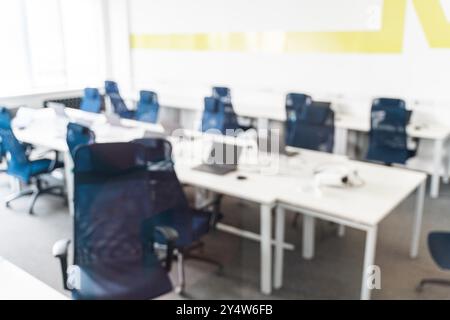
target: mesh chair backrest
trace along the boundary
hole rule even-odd
[[[192,222],[193,216],[187,199],[181,184],[179,181],[175,171],[173,162],[171,158],[171,144],[167,140],[158,138],[148,138],[132,141],[135,143],[145,146],[148,163],[148,176],[150,192],[149,195],[151,206],[151,210],[157,214],[155,220],[158,225],[166,225],[175,228],[179,234],[178,244],[191,244],[193,239]]]
[[[159,105],[157,95],[155,92],[142,90],[140,93],[140,99],[137,106],[136,115],[136,119],[142,121],[153,123],[157,122],[158,113],[159,109]]]
[[[74,261],[77,266],[84,267],[103,273],[120,276],[138,268],[144,268],[149,274],[159,274],[165,287],[170,286],[170,282],[154,252],[152,239],[156,224],[152,222],[158,212],[153,209],[149,196],[151,190],[147,172],[146,151],[144,146],[134,143],[87,144],[78,148],[74,161],[75,186]],[[155,288],[155,294],[160,292],[162,288]]]
[[[97,88],[85,88],[84,91],[84,95],[81,102],[80,107],[80,109],[85,111],[97,113],[100,112],[102,103],[102,98]]]
[[[93,131],[86,127],[76,123],[71,122],[67,126],[67,132],[66,139],[69,150],[74,159],[75,152],[77,147],[82,145],[91,144],[95,142],[95,135]]]
[[[119,115],[128,111],[128,109],[122,97],[117,93],[110,93],[109,96],[111,103],[115,113],[119,114]]]
[[[3,107],[0,107],[0,136],[2,143],[2,147],[5,154],[7,153],[10,155],[8,161],[8,170],[16,168],[19,170],[22,166],[25,166],[29,164],[29,161],[25,151],[25,147],[19,142],[15,136],[11,127],[11,116],[7,108]]]
[[[105,80],[105,93],[108,95],[114,93],[118,94],[120,93],[119,90],[117,83],[114,81],[107,80],[106,82]]]
[[[407,137],[406,128],[408,120],[408,111],[402,107],[392,107],[392,105],[386,105],[382,103],[380,99],[376,99],[373,103],[371,111],[371,130],[369,135],[370,141],[368,159],[390,162],[398,162],[403,163],[407,158],[408,149],[407,148]]]
[[[221,99],[213,97],[206,97],[204,100],[204,110],[202,118],[202,131],[205,132],[212,129],[220,131],[222,134],[226,134],[228,130],[236,130],[240,128],[238,123],[237,116],[234,111],[231,102],[224,101]]]
[[[295,122],[291,122],[292,127],[291,127],[288,135],[286,135],[286,144],[291,146],[313,150],[328,152],[332,152],[334,144],[334,111],[328,106],[324,106],[304,105],[298,108],[301,109],[296,118]]]
[[[222,101],[227,102],[231,102],[231,91],[229,88],[225,87],[213,87],[212,90],[212,97],[217,98]]]

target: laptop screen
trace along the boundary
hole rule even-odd
[[[225,143],[213,142],[213,144],[208,158],[206,162],[207,164],[218,165],[229,165],[236,166],[238,165],[238,161],[242,151],[242,147],[240,146]]]

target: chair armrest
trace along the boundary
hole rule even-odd
[[[174,229],[170,227],[164,226],[160,226],[155,228],[155,231],[160,234],[160,235],[166,239],[167,247],[166,257],[165,259],[164,266],[166,270],[166,271],[170,271],[173,259],[176,242],[179,236],[177,231]]]
[[[56,166],[58,163],[58,158],[59,152],[56,150],[49,150],[49,152],[53,152],[55,153],[54,158],[55,159],[52,159],[49,170],[52,171],[56,168]]]
[[[62,276],[63,283],[64,289],[69,290],[68,286],[67,285],[67,276],[68,256],[68,252],[69,246],[71,241],[68,239],[61,239],[63,240],[59,240],[53,245],[52,252],[52,253],[54,257],[59,259],[60,260]]]

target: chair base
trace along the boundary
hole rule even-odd
[[[417,292],[422,292],[424,288],[425,285],[434,285],[445,286],[450,287],[450,280],[446,279],[429,278],[427,279],[422,279],[416,289]]]
[[[54,186],[43,188],[40,179],[37,183],[35,189],[22,190],[16,193],[11,195],[6,199],[5,203],[6,207],[10,208],[10,203],[13,201],[23,197],[31,195],[32,199],[29,207],[28,212],[31,216],[34,214],[34,206],[39,196],[45,194],[64,197],[64,186]],[[56,189],[60,192],[55,193]]]

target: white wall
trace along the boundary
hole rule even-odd
[[[341,94],[345,96],[342,100],[353,110],[367,112],[371,98],[375,96],[398,96],[413,101],[419,101],[420,106],[413,106],[427,113],[438,114],[436,119],[450,124],[450,114],[444,118],[441,113],[450,110],[450,49],[430,49],[411,0],[408,0],[403,52],[398,54],[298,53],[285,54],[273,52],[203,52],[132,49],[133,81],[136,88],[164,87],[181,92],[205,92],[211,85],[218,84],[226,85],[238,91],[250,92],[255,91],[275,91],[279,92],[294,91],[307,92],[319,98],[331,98]],[[380,28],[381,20],[382,0],[201,0],[190,1],[170,0],[129,0],[130,32],[139,34],[182,33],[225,31],[373,31]],[[441,0],[446,9],[450,8],[450,0]]]

